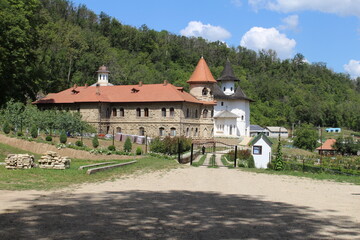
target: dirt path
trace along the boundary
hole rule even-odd
[[[62,156],[67,156],[71,158],[84,159],[94,160],[113,159],[126,159],[130,156],[118,155],[95,155],[90,153],[86,151],[72,149],[68,148],[58,149],[53,145],[43,143],[31,142],[15,138],[8,137],[0,133],[0,142],[6,144],[34,153],[43,154],[47,151],[54,151],[58,153]]]
[[[53,192],[25,191],[21,192],[1,191],[0,210],[0,239],[168,239],[360,239],[360,186],[323,181],[317,181],[287,176],[283,176],[249,173],[233,169],[221,168],[220,169],[185,167],[168,172],[152,173],[104,183],[83,185],[76,188]]]

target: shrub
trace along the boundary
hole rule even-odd
[[[60,135],[60,143],[61,143],[65,144],[67,141],[67,136],[65,132],[63,131]]]
[[[124,144],[124,151],[127,152],[131,152],[132,148],[132,146],[131,139],[129,138],[127,138]]]
[[[94,148],[97,148],[99,145],[98,137],[96,135],[92,140],[92,144]]]
[[[32,126],[31,131],[30,129],[30,133],[32,137],[33,138],[37,138],[38,136],[38,128],[36,126]]]
[[[17,131],[17,136],[19,136],[20,137],[24,135],[23,132],[19,131],[18,133]]]
[[[178,143],[180,143],[180,152],[182,153],[187,151],[190,150],[192,141],[190,138],[180,137],[169,137],[169,136],[162,139],[158,137],[152,140],[150,144],[150,151],[160,153],[172,155],[177,153],[178,151]]]
[[[109,145],[111,146],[108,146],[108,150],[111,151],[115,151],[116,149],[117,148],[113,145]]]
[[[255,164],[254,159],[252,155],[250,155],[250,157],[248,159],[248,168],[255,168]]]
[[[83,146],[83,142],[80,140],[79,140],[75,142],[75,145],[79,147],[82,147]]]
[[[5,134],[9,134],[11,130],[10,126],[8,122],[5,122],[3,126],[3,131]]]
[[[141,155],[142,153],[142,151],[141,147],[137,147],[136,151],[136,155]]]
[[[53,141],[52,140],[52,137],[48,135],[49,136],[46,136],[45,140],[49,142]]]

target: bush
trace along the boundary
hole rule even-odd
[[[180,141],[180,152],[182,153],[190,150],[192,141],[190,138],[180,137],[169,137],[169,136],[162,139],[158,137],[152,140],[150,144],[150,150],[153,152],[161,153],[165,154],[172,155],[176,154],[178,151],[178,144]]]
[[[255,164],[254,159],[252,155],[250,155],[250,157],[248,159],[248,168],[255,168]]]
[[[32,137],[33,138],[37,138],[38,136],[38,128],[36,126],[32,126],[31,131],[30,129],[30,133]]]
[[[46,136],[45,140],[49,142],[53,141],[52,140],[52,137],[48,135],[49,136]]]
[[[142,151],[141,147],[137,147],[136,151],[136,155],[141,155],[142,153]]]
[[[9,134],[11,130],[10,126],[8,122],[5,122],[3,126],[3,131],[5,134]]]
[[[99,145],[98,137],[96,135],[92,140],[92,142],[93,148],[97,148]]]
[[[132,146],[131,139],[129,138],[127,138],[124,144],[124,151],[127,152],[131,152],[132,148]]]
[[[65,144],[67,141],[67,136],[65,132],[62,132],[60,135],[60,143],[61,143]]]
[[[18,133],[17,131],[17,136],[19,136],[20,137],[24,135],[23,132],[19,131]]]
[[[109,147],[108,145],[108,150],[111,151],[116,151],[116,147],[114,145],[110,145]]]
[[[79,147],[82,147],[83,146],[83,142],[80,140],[79,140],[75,142],[75,145]]]

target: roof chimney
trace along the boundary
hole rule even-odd
[[[167,79],[166,81],[165,79],[164,82],[163,86],[166,86],[168,83]]]
[[[100,84],[97,83],[96,86],[96,94],[99,95],[100,95]]]
[[[141,80],[139,83],[139,87],[140,87],[144,84],[143,83]]]
[[[73,89],[76,89],[77,88],[77,84],[74,84],[73,87]]]
[[[88,84],[86,82],[84,86],[86,89],[88,86]]]

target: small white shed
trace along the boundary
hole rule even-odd
[[[267,168],[268,163],[271,161],[271,155],[272,151],[271,150],[272,143],[269,138],[264,135],[265,134],[258,134],[250,143],[251,149],[251,153],[254,159],[256,169],[257,168]]]

